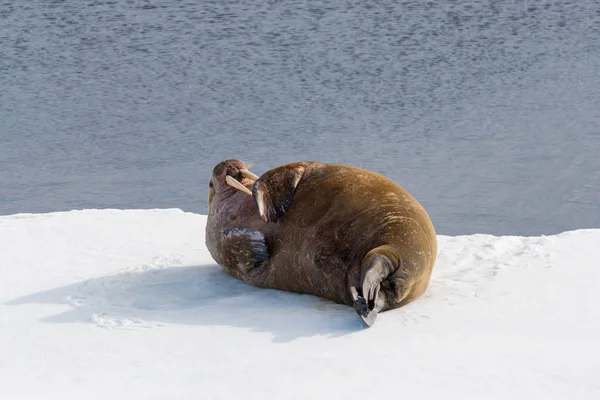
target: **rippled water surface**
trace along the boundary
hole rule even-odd
[[[0,0],[0,214],[114,207],[125,208],[175,207],[206,214],[207,180],[214,165],[222,159],[235,157],[253,161],[256,174],[290,161],[307,160],[350,163],[386,174],[413,193],[428,210],[440,234],[549,234],[575,228],[600,227],[600,2],[596,1],[275,1],[253,0],[181,2],[173,0],[55,1]]]

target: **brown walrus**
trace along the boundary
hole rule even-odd
[[[353,307],[369,327],[373,324],[379,312],[399,307],[419,297],[427,288],[437,254],[437,243],[434,227],[427,213],[414,197],[390,179],[376,173],[347,165],[312,162],[297,162],[271,169],[259,177],[250,172],[241,160],[226,160],[215,166],[210,182],[208,218],[206,228],[206,245],[215,261],[233,276],[255,286],[314,295]]]

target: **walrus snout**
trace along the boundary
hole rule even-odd
[[[230,176],[239,181],[243,180],[243,176],[240,169],[234,166],[230,166],[227,168],[226,175],[226,176]]]

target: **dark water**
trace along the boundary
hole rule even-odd
[[[484,233],[538,235],[579,228],[600,227],[600,1],[275,1],[251,0],[191,2],[167,1],[0,0],[0,214],[94,208],[152,208],[175,207],[206,214],[207,178],[218,160],[235,157],[253,161],[256,174],[290,161],[309,160],[350,163],[386,174],[412,192],[426,206],[440,234]]]

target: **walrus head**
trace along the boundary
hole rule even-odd
[[[223,161],[215,166],[209,184],[209,206],[216,194],[228,197],[239,191],[243,192],[251,196],[251,190],[249,189],[259,177],[249,171],[247,165],[241,160],[232,159]]]
[[[221,162],[214,167],[209,183],[208,210],[209,221],[210,220],[222,227],[229,225],[233,220],[244,219],[254,219],[258,214],[251,190],[255,182],[259,177],[249,171],[246,163],[240,160],[234,159],[230,159]]]

